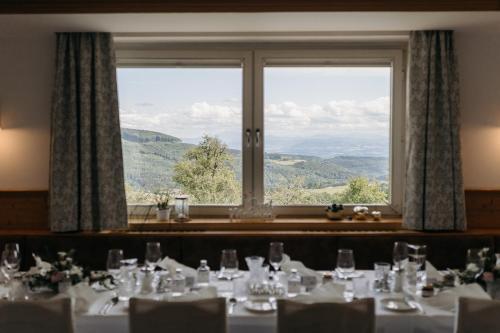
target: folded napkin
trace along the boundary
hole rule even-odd
[[[192,268],[182,264],[173,259],[172,259],[167,256],[158,264],[158,266],[166,270],[168,270],[171,275],[175,274],[176,269],[180,268],[181,269],[184,276],[189,277],[196,277],[197,273],[197,271],[196,270]]]
[[[427,279],[431,281],[442,281],[443,279],[443,277],[441,273],[428,261],[426,261],[426,271]]]
[[[491,299],[488,295],[482,288],[482,287],[475,283],[471,284],[458,286],[454,288],[448,289],[438,293],[437,295],[428,298],[418,297],[418,301],[424,308],[429,307],[451,312],[455,310],[456,302],[459,297],[466,297],[482,299]]]
[[[319,286],[314,289],[308,294],[301,294],[292,299],[295,301],[309,303],[320,302],[345,302],[344,293],[345,289],[345,285],[332,282],[328,282]]]
[[[72,299],[74,312],[78,314],[86,313],[89,309],[92,304],[98,300],[99,296],[89,285],[87,282],[82,282],[70,287],[64,292],[57,295],[52,298],[56,299],[68,297]]]
[[[195,301],[205,299],[215,298],[218,296],[217,292],[217,288],[213,286],[207,286],[209,287],[204,287],[200,289],[191,291],[180,296],[175,296],[177,297],[170,296],[168,297],[168,301],[179,301],[183,302],[190,301]]]
[[[292,269],[296,269],[299,275],[303,277],[306,276],[313,276],[317,278],[318,283],[321,282],[322,278],[322,274],[319,273],[313,270],[306,267],[302,262],[298,261],[291,260],[289,256],[285,254],[283,256],[283,260],[281,266],[281,270],[288,274],[290,274]]]

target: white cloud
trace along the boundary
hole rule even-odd
[[[366,102],[361,102],[350,100],[331,101],[323,105],[314,104],[310,105],[299,105],[290,100],[279,104],[268,104],[265,108],[265,125],[266,131],[274,136],[291,137],[321,136],[337,132],[344,132],[356,135],[359,131],[386,134],[389,129],[390,101],[389,97],[382,97]],[[167,106],[149,105],[123,105],[120,109],[120,115],[122,126],[156,131],[184,138],[198,138],[205,134],[215,135],[228,142],[240,142],[242,121],[242,113],[240,104],[223,102],[219,104],[212,104],[206,101],[199,101],[185,108],[172,109]]]

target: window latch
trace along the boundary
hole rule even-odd
[[[259,147],[260,145],[260,129],[256,129],[255,134],[255,147]]]
[[[246,129],[245,133],[246,137],[246,146],[247,148],[251,148],[252,143],[251,136],[251,131],[250,129]]]

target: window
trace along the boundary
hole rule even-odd
[[[166,188],[189,195],[194,214],[225,215],[229,206],[272,200],[277,214],[306,215],[321,215],[325,205],[335,202],[352,206],[358,204],[372,205],[387,214],[400,212],[402,197],[402,171],[404,139],[404,75],[401,49],[304,50],[255,48],[248,50],[221,47],[215,50],[201,49],[196,51],[146,50],[122,50],[118,52],[118,79],[127,198],[129,205],[147,205],[151,203],[148,194]]]

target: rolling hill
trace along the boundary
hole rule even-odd
[[[386,181],[388,174],[388,159],[383,157],[359,156],[338,156],[331,158],[324,158],[316,156],[273,153],[265,155],[265,187],[272,187],[281,185],[296,177],[301,177],[304,181],[304,187],[314,189],[345,185],[349,178],[362,175],[381,181]],[[195,145],[183,142],[178,138],[158,132],[122,128],[122,137],[125,171],[125,180],[128,185],[139,191],[150,191],[160,186],[177,187],[171,180],[174,165],[181,159],[184,153]],[[241,153],[237,150],[228,150],[234,157],[233,166],[237,179],[241,179]]]

